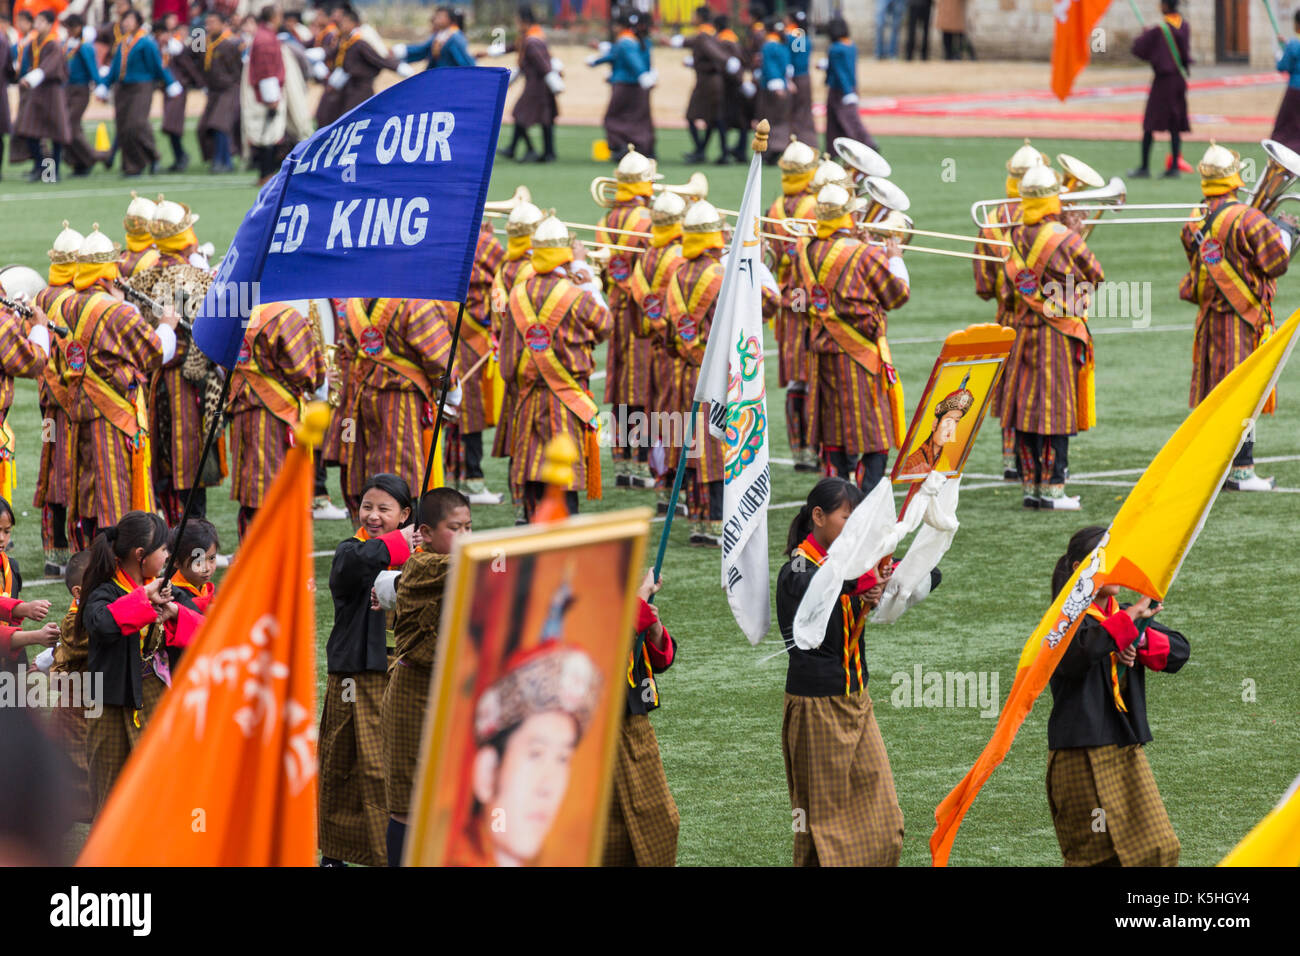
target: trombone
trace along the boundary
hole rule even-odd
[[[1172,223],[1185,224],[1206,207],[1206,203],[1156,203],[1130,204],[1126,202],[1126,186],[1122,179],[1114,176],[1107,185],[1097,189],[1060,193],[1062,212],[1096,212],[1096,216],[1084,219],[1081,225],[1087,228],[1080,232],[1085,238],[1097,224],[1103,221],[1101,217],[1105,212],[1183,210],[1186,216],[1157,216],[1113,217],[1104,221],[1116,224],[1149,224]],[[1019,203],[1020,199],[1007,198],[978,201],[972,204],[970,212],[973,223],[982,228],[990,226],[1002,227],[1022,225],[1023,219],[1004,221],[994,218],[990,211]]]
[[[676,193],[688,201],[707,198],[708,182],[704,174],[698,171],[693,173],[685,184],[665,184],[657,182],[652,183],[652,191],[667,191]],[[614,177],[598,176],[592,180],[589,188],[593,201],[604,208],[614,207],[618,183]]]
[[[913,230],[910,226],[911,220],[900,213],[905,224],[894,225],[883,222],[862,222],[857,225],[867,238],[881,232],[899,235],[902,239],[909,239],[912,234],[949,236],[963,241],[988,242],[977,238]],[[784,235],[762,232],[763,237],[783,242],[789,242],[791,238],[811,238],[815,233],[816,220],[790,218],[778,221],[791,235]],[[996,256],[952,250],[901,242],[899,248],[909,251],[975,260],[1001,263],[1005,261],[1005,256]],[[870,245],[884,246],[884,241],[865,238]],[[1000,241],[999,245],[1011,245]]]

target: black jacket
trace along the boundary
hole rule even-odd
[[[858,581],[845,582],[839,600],[834,604],[823,643],[815,649],[803,650],[794,645],[793,620],[800,603],[818,568],[814,560],[799,554],[779,569],[776,593],[776,605],[779,628],[788,653],[786,692],[792,695],[814,697],[847,695],[865,689],[869,677],[865,654],[865,625],[861,621],[869,611],[865,597],[858,593]],[[856,645],[846,657],[845,612],[846,602],[850,617],[850,630],[857,633]]]
[[[123,633],[108,606],[129,593],[114,581],[107,581],[96,587],[87,598],[83,613],[83,621],[88,641],[88,672],[103,674],[103,697],[101,704],[138,709],[143,707],[142,678],[145,665],[141,653],[141,641],[139,632]]]
[[[370,608],[372,586],[380,572],[405,561],[410,552],[400,532],[396,532],[364,541],[354,537],[343,541],[336,550],[331,569],[329,585],[334,605],[334,623],[327,644],[327,669],[329,673],[352,673],[387,670],[386,612]]]
[[[1133,666],[1117,672],[1121,695],[1128,712],[1121,711],[1114,700],[1110,654],[1128,646],[1138,633],[1122,610],[1103,622],[1089,615],[1080,625],[1050,680],[1053,706],[1048,725],[1048,749],[1144,744],[1153,740],[1146,716],[1145,674],[1148,669],[1177,672],[1190,656],[1190,646],[1184,635],[1154,623],[1147,626],[1146,642]]]

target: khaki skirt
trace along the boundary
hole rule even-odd
[[[625,715],[616,755],[613,794],[608,820],[602,866],[675,866],[681,818],[667,783],[655,733],[647,715]]]
[[[367,866],[387,865],[386,831],[389,817],[384,789],[383,748],[380,719],[381,707],[388,675],[380,672],[329,673],[319,735],[319,839],[322,856]]]

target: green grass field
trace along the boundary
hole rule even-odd
[[[963,525],[943,565],[943,587],[896,624],[867,630],[873,696],[906,822],[904,864],[926,865],[934,807],[968,769],[994,728],[976,709],[892,707],[891,675],[912,670],[998,672],[1000,697],[1008,692],[1021,646],[1047,606],[1051,567],[1078,526],[1109,521],[1138,475],[1186,415],[1194,308],[1176,298],[1185,263],[1175,225],[1102,226],[1090,242],[1112,282],[1132,283],[1143,307],[1133,316],[1095,317],[1100,425],[1071,443],[1072,492],[1084,497],[1081,514],[1023,513],[1017,488],[988,478],[1001,473],[996,423],[986,423],[968,467],[959,515]],[[1214,864],[1267,812],[1297,772],[1300,651],[1284,630],[1300,610],[1297,578],[1300,495],[1221,495],[1171,592],[1163,619],[1189,636],[1194,654],[1180,674],[1149,681],[1154,742],[1148,754],[1182,845],[1184,864]],[[791,820],[780,746],[784,672],[774,625],[767,643],[751,649],[736,629],[718,585],[719,552],[689,547],[684,527],[675,525],[665,567],[664,620],[681,644],[678,662],[660,683],[665,707],[654,716],[668,778],[681,812],[681,864],[780,865],[791,861]],[[130,188],[187,202],[200,214],[199,235],[224,250],[254,196],[250,173],[215,178],[200,172],[128,184],[105,172],[53,186],[17,185],[18,168],[10,166],[0,187],[0,261],[46,267],[44,253],[65,218],[84,232],[94,220],[117,236]],[[954,847],[952,864],[1057,865],[1061,862],[1044,795],[1048,699],[1028,719],[1012,751],[973,806]],[[1018,143],[980,139],[892,138],[882,144],[919,227],[971,233],[970,203],[1002,194],[1005,161]],[[993,317],[993,306],[974,297],[968,261],[911,254],[912,301],[891,316],[890,338],[911,405],[916,402],[944,335]],[[563,128],[556,139],[563,161],[547,166],[498,165],[489,198],[504,198],[524,181],[541,207],[554,206],[566,219],[593,222],[599,213],[588,198],[588,181],[610,169],[587,160],[595,128]],[[18,528],[14,552],[33,581],[40,566],[39,516],[30,507],[38,458],[39,422],[34,383],[20,380],[10,420],[18,434]],[[1300,489],[1300,368],[1282,376],[1279,414],[1259,424],[1257,453],[1283,489]],[[772,573],[780,566],[788,521],[813,481],[791,469],[774,363],[768,364],[774,468],[774,505],[769,520]],[[1073,152],[1109,176],[1132,166],[1137,145],[1059,140],[1035,142],[1044,152]],[[1198,200],[1196,176],[1131,184],[1130,202]],[[744,167],[708,168],[714,202],[734,209],[740,202]],[[677,159],[688,147],[684,131],[660,135],[661,169],[668,182],[684,182],[691,171]],[[209,509],[228,551],[235,538],[235,507],[222,490],[209,492]],[[653,493],[615,490],[607,469],[605,498],[584,511],[653,504]],[[318,646],[323,649],[331,621],[326,557],[318,558]],[[351,531],[346,522],[316,523],[315,548],[327,552]],[[1283,318],[1300,305],[1300,281],[1288,275],[1281,284],[1276,309]],[[512,522],[506,505],[475,512],[479,529]],[[65,606],[62,585],[44,584],[27,592]],[[504,489],[504,461],[489,460],[489,485]],[[780,192],[777,172],[763,176],[767,203]],[[1262,166],[1263,154],[1256,144],[1233,144]]]

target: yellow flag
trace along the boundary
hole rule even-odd
[[[1094,594],[1105,584],[1117,584],[1154,598],[1163,599],[1185,556],[1200,531],[1242,441],[1249,437],[1253,426],[1293,348],[1300,323],[1300,309],[1286,323],[1222,381],[1185,420],[1153,460],[1126,499],[1098,548],[1078,567],[1024,646],[1010,693],[991,738],[971,770],[935,810],[936,826],[930,841],[933,865],[945,866],[961,820],[989,776],[1003,760],[1018,731],[1069,644]]]
[[[1241,843],[1220,862],[1219,866],[1250,867],[1268,866],[1273,867],[1300,867],[1300,777],[1297,777],[1280,803],[1243,839]]]

